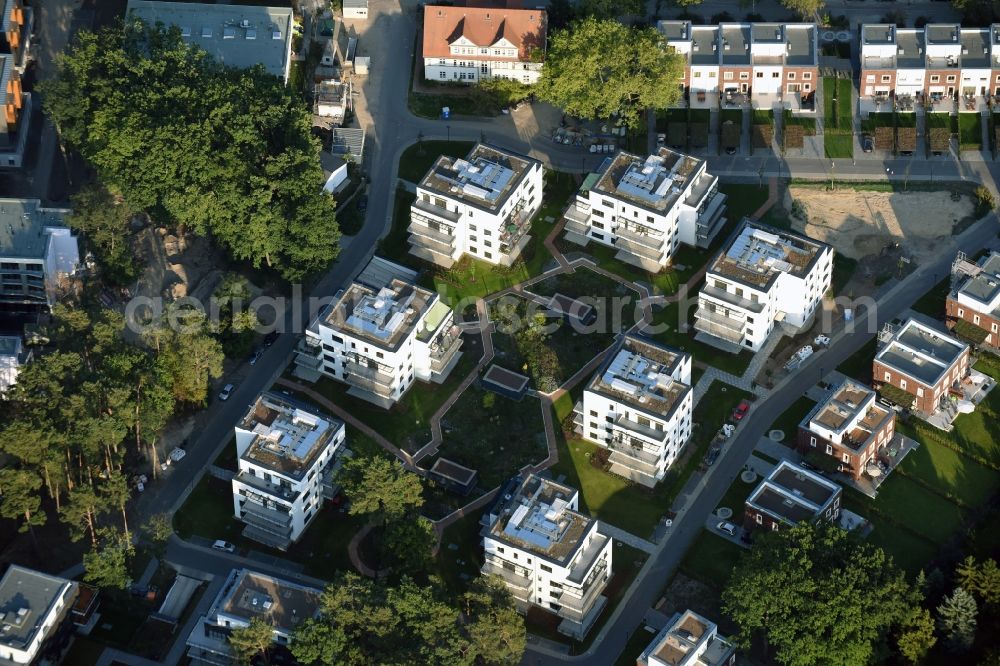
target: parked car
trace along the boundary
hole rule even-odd
[[[706,465],[711,466],[718,458],[720,454],[721,450],[717,447],[712,447],[706,455],[705,460]]]
[[[725,150],[726,154],[731,155],[735,155],[737,152],[738,148],[734,146],[729,146],[725,148]]]
[[[750,403],[746,400],[742,400],[733,413],[733,420],[739,421],[743,419],[748,413],[750,408]]]
[[[272,331],[266,335],[263,339],[263,343],[264,347],[270,347],[277,339],[280,334],[276,331]]]
[[[228,400],[235,387],[232,383],[226,384],[218,396],[219,400],[224,401]]]
[[[186,452],[183,448],[177,447],[172,450],[169,454],[170,460],[174,462],[178,462],[186,456]]]
[[[249,363],[252,367],[259,360],[263,353],[263,349],[256,349],[252,354],[249,360]]]
[[[213,549],[229,553],[235,553],[235,546],[231,543],[221,540],[216,540],[212,545]]]
[[[872,137],[865,133],[862,137],[861,143],[863,151],[867,153],[872,153],[874,149],[874,142]]]
[[[716,529],[731,536],[736,536],[736,527],[733,523],[726,521],[721,521],[716,525]]]

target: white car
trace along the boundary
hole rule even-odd
[[[224,401],[228,400],[235,387],[230,383],[225,385],[219,395],[219,400]]]
[[[228,542],[221,540],[216,540],[212,545],[213,549],[229,553],[235,553],[235,546]]]
[[[178,447],[173,449],[169,454],[169,458],[174,462],[178,462],[184,458],[187,452],[183,449]]]
[[[736,536],[736,527],[733,523],[725,521],[717,523],[716,528],[721,532],[723,532],[732,536]]]

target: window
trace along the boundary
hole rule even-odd
[[[803,72],[802,77],[803,80],[811,80],[812,76],[812,72]]]
[[[545,572],[550,573],[552,572],[552,568],[549,566],[544,564],[540,564],[540,569]]]
[[[807,92],[811,90],[811,84],[807,83],[806,82],[803,86],[804,91],[808,91]]]
[[[849,454],[845,453],[844,453],[842,457],[842,459],[844,463],[848,463],[850,462],[850,458]]]
[[[962,308],[958,308],[958,315],[959,317],[963,317],[964,315],[964,309]]]
[[[940,75],[931,75],[930,78],[930,82],[932,83],[936,83],[940,82]]]
[[[485,253],[484,251],[484,256],[488,259],[492,258],[492,256],[491,252],[486,251]]]
[[[710,72],[709,73],[709,78],[716,78],[717,76],[717,72],[713,71],[712,71]]]
[[[973,316],[973,323],[977,325],[980,324],[980,316],[977,314]]]
[[[875,75],[867,75],[866,78],[866,82],[873,83],[875,80]]]
[[[890,382],[891,380],[891,373],[887,371],[884,374],[884,381],[886,382]]]
[[[796,74],[793,70],[793,72],[788,72],[788,77],[786,77],[790,80],[795,80],[796,76]]]
[[[444,71],[439,71],[439,78],[444,79],[446,78],[446,72]]]
[[[947,75],[946,81],[949,83],[954,83],[956,80],[956,75]]]
[[[763,78],[763,72],[756,72],[756,78]]]
[[[775,79],[780,78],[780,73],[778,72],[772,72],[772,78]]]
[[[757,524],[762,524],[762,515],[758,513],[757,513],[755,517],[755,520]]]
[[[740,80],[749,80],[749,72],[740,72]]]
[[[887,74],[884,74],[882,75],[880,81],[886,83],[891,81],[891,75]]]
[[[478,253],[478,249],[476,247],[472,246],[470,246],[469,251],[473,253]]]
[[[906,389],[907,383],[905,379],[901,379],[900,382],[900,388],[904,390]]]
[[[700,71],[697,71],[693,72],[693,77],[695,78],[699,78],[701,77],[701,73]]]
[[[919,387],[917,389],[917,397],[919,398],[923,397],[924,391],[923,393],[923,388]]]
[[[492,245],[491,241],[487,240],[484,240],[483,243],[485,247],[492,247]]]
[[[826,447],[826,452],[828,455],[832,455],[833,453],[833,447],[829,444],[827,444]]]
[[[724,71],[724,80],[732,80],[734,77],[734,73],[730,71],[726,71],[725,73]]]

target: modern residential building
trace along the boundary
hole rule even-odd
[[[0,310],[30,312],[47,311],[78,269],[80,261],[77,240],[65,223],[65,216],[71,212],[65,209],[45,208],[38,199],[0,199]]]
[[[175,2],[156,0],[129,0],[126,15],[132,19],[138,19],[151,26],[161,24],[166,28],[177,25],[185,42],[198,46],[227,67],[248,68],[259,64],[269,73],[275,75],[287,83],[290,71],[293,24],[293,13],[291,7],[273,7]]]
[[[979,259],[976,263],[969,261],[962,254],[953,265],[952,288],[946,299],[945,308],[947,326],[960,338],[974,344],[987,346],[995,350],[1000,348],[1000,252],[993,251]]]
[[[998,27],[965,28],[957,24],[928,24],[920,28],[900,28],[891,24],[864,24],[861,28],[860,53],[860,92],[863,112],[868,104],[878,104],[890,98],[918,100],[936,111],[955,111],[955,99],[963,99],[957,110],[978,112],[987,108],[990,95],[1000,94],[1000,32]],[[891,107],[877,110],[892,111]]]
[[[271,663],[296,664],[287,648],[291,635],[300,624],[318,615],[322,590],[245,569],[234,569],[228,576],[207,613],[200,617],[187,639],[187,656],[193,664],[200,666],[228,666],[233,663],[233,652],[228,641],[233,630],[248,626],[253,619],[260,618],[273,628],[273,646],[269,650]]]
[[[724,215],[726,196],[718,191],[718,178],[707,172],[705,160],[662,148],[657,153],[644,158],[624,152],[607,159],[596,173],[589,174],[565,214],[566,239],[584,245],[592,240],[617,249],[616,258],[655,273],[669,265],[680,243],[703,248],[708,246],[726,222]]]
[[[717,108],[721,105],[740,107],[748,103],[755,108],[770,109],[777,104],[794,111],[815,111],[815,96],[819,86],[817,25],[810,23],[723,23],[716,25],[695,25],[685,20],[667,20],[657,23],[667,45],[685,58],[686,63],[682,86],[685,100],[693,108]]]
[[[541,162],[524,156],[481,143],[474,146],[466,158],[440,157],[417,186],[415,199],[410,210],[411,223],[409,229],[410,254],[447,268],[465,254],[489,263],[510,266],[530,239],[531,219],[542,203],[543,171]]]
[[[325,499],[332,499],[336,492],[334,477],[344,454],[345,426],[341,421],[316,413],[315,409],[282,395],[266,393],[261,394],[235,429],[238,471],[231,481],[235,517],[245,523],[243,535],[266,545],[283,550],[299,539],[320,510]]]
[[[518,9],[460,6],[437,6],[429,5],[424,8],[422,52],[425,79],[431,81],[473,84],[483,79],[504,78],[528,84],[536,83],[540,76],[546,47],[546,11],[538,9]]]
[[[882,476],[877,462],[894,438],[895,412],[878,403],[875,391],[851,379],[846,379],[809,413],[800,424],[797,435],[797,443],[800,450],[828,455],[835,460],[838,470],[859,479],[866,473],[872,472],[874,476]]]
[[[368,0],[344,0],[342,4],[343,18],[347,19],[364,20],[368,18],[369,7],[368,6]]]
[[[0,395],[6,392],[15,382],[22,366],[29,362],[33,356],[31,350],[25,347],[20,336],[0,336]]]
[[[639,657],[636,662],[637,666],[734,666],[736,662],[736,646],[718,634],[718,628],[715,623],[690,610],[681,613],[675,613],[672,619],[660,631]]]
[[[72,640],[75,628],[71,611],[78,597],[79,583],[12,564],[8,568],[0,582],[0,611],[3,615],[3,625],[0,631],[0,666],[36,664],[58,664],[66,648]]]
[[[873,383],[882,395],[898,403],[902,402],[901,397],[908,394],[914,397],[911,405],[904,405],[926,414],[932,414],[939,410],[950,398],[953,393],[958,397],[964,397],[964,393],[959,389],[960,383],[967,375],[971,367],[969,362],[970,346],[943,332],[912,318],[896,329],[889,326],[879,334],[879,350],[873,362]],[[900,391],[886,390],[893,386]]]
[[[313,113],[317,119],[322,119],[320,123],[314,120],[314,124],[320,124],[330,127],[342,124],[351,104],[350,83],[339,79],[324,79],[314,84],[313,95],[314,102]]]
[[[578,512],[578,491],[570,487],[530,473],[521,478],[514,479],[500,491],[496,503],[484,514],[482,534],[485,556],[482,574],[501,576],[511,591],[520,610],[535,606],[563,618],[557,630],[580,640],[587,633],[608,601],[602,594],[612,574],[612,539],[599,532],[598,522]]]
[[[575,424],[584,438],[607,449],[612,472],[648,487],[653,486],[661,480],[683,449],[691,434],[693,395],[691,384],[692,356],[629,334],[590,380],[576,409]]]
[[[355,282],[342,293],[329,308],[325,309],[307,330],[296,361],[301,370],[324,375],[350,385],[349,394],[387,408],[399,401],[416,379],[427,382],[442,383],[460,359],[461,332],[454,322],[453,312],[436,294],[399,277],[390,276],[380,285]]]
[[[751,530],[761,527],[772,530],[795,525],[808,520],[822,520],[835,521],[839,518],[842,492],[841,487],[822,476],[787,460],[781,460],[745,501],[744,529]]]
[[[773,330],[777,321],[797,330],[809,324],[823,297],[832,285],[833,248],[829,245],[789,231],[773,228],[745,218],[727,246],[708,266],[704,285],[699,294],[695,325],[698,331],[740,348],[759,351]]]
[[[23,0],[0,0],[0,53],[13,56],[15,66],[19,71],[23,71],[27,63],[31,37],[33,30],[33,8],[24,6]]]
[[[0,117],[0,169],[16,169],[21,167],[24,160],[33,102],[32,95],[23,91],[17,54],[0,54],[0,96],[2,96],[3,113]]]

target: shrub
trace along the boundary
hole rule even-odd
[[[983,216],[996,208],[996,201],[991,191],[986,187],[981,185],[975,189],[976,207],[977,216]]]
[[[808,223],[808,215],[806,207],[801,201],[796,199],[792,201],[791,209],[790,213],[792,217],[798,219],[804,223]]]

